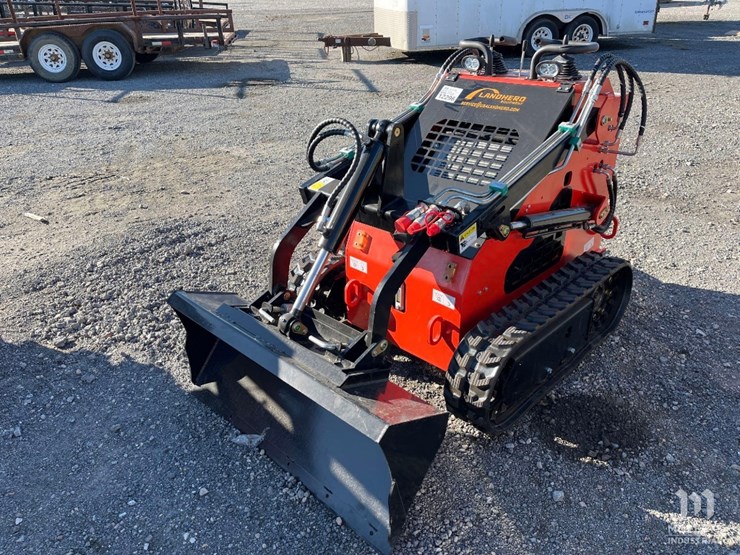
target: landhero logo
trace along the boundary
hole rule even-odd
[[[518,112],[523,104],[527,101],[527,97],[514,95],[504,94],[495,88],[480,88],[468,94],[463,100],[462,105],[477,108],[482,108],[506,111]]]

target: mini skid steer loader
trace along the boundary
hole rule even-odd
[[[306,206],[273,246],[268,290],[249,302],[232,293],[175,291],[169,301],[185,325],[192,379],[211,405],[246,433],[263,433],[262,448],[378,550],[387,554],[443,438],[449,416],[389,380],[388,353],[395,348],[446,372],[444,395],[448,411],[490,434],[505,430],[561,381],[618,323],[630,298],[632,271],[628,262],[605,255],[604,241],[618,232],[616,160],[619,154],[635,154],[644,131],[647,111],[643,84],[631,65],[609,53],[599,58],[589,76],[578,73],[573,55],[597,52],[597,43],[548,42],[535,53],[528,71],[507,70],[493,38],[467,40],[445,63],[425,96],[393,120],[371,120],[363,134],[345,119],[329,119],[317,127],[309,139],[307,158],[316,175],[299,187]],[[620,151],[620,138],[638,96],[642,111],[633,152]],[[293,265],[295,248],[314,226],[319,242],[315,254]],[[317,147],[334,136],[353,143],[333,156],[316,160]]]

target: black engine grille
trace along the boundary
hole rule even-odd
[[[416,172],[461,183],[485,187],[497,178],[498,174],[519,140],[518,132],[512,129],[459,121],[448,119],[443,119],[433,125],[412,159],[411,168]]]

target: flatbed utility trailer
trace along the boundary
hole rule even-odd
[[[133,71],[135,64],[151,62],[161,54],[175,52],[189,46],[224,49],[236,39],[232,13],[227,4],[200,0],[0,0],[0,61],[28,60],[35,73],[47,81],[64,82],[76,78],[83,60],[91,73],[103,79],[114,80],[125,78]]]

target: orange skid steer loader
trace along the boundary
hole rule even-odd
[[[635,151],[644,132],[647,112],[644,86],[631,64],[610,54],[600,57],[589,74],[579,73],[573,55],[597,52],[597,43],[549,42],[537,51],[527,72],[507,69],[493,39],[468,39],[444,64],[426,95],[395,118],[370,121],[363,134],[345,119],[329,119],[317,127],[310,138],[306,156],[316,175],[299,187],[305,206],[274,245],[268,288],[255,299],[245,300],[232,293],[174,292],[169,301],[185,325],[192,381],[208,392],[209,402],[245,433],[266,432],[262,447],[278,464],[291,473],[380,552],[388,553],[444,436],[448,415],[390,381],[389,351],[395,348],[446,372],[444,395],[448,412],[491,434],[505,430],[561,381],[617,325],[629,301],[633,274],[628,262],[605,255],[605,241],[618,234],[616,161],[620,151],[620,138],[638,97],[642,108]],[[313,255],[294,265],[292,259],[297,245],[314,226],[320,240]],[[351,144],[333,156],[316,160],[317,149],[325,140],[340,137]]]

